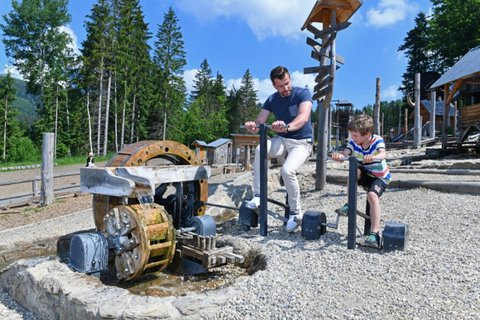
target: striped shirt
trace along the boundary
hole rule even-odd
[[[382,137],[374,134],[372,136],[371,144],[366,148],[364,148],[360,145],[358,145],[352,140],[349,141],[347,147],[350,151],[352,155],[356,158],[361,161],[363,160],[365,156],[370,155],[374,156],[378,155],[380,149],[385,149],[385,143]],[[364,167],[367,174],[375,178],[381,179],[384,183],[388,185],[392,180],[392,178],[387,164],[385,158],[379,163],[374,163],[364,164]]]

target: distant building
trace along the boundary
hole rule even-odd
[[[192,144],[192,145],[195,149],[195,155],[199,158],[202,163],[207,163],[207,148],[208,144],[204,141],[200,140],[195,140]]]
[[[207,162],[209,165],[216,164],[224,164],[231,163],[232,159],[232,139],[220,138],[210,143],[206,146],[207,152]]]

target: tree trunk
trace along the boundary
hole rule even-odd
[[[125,122],[126,112],[127,94],[127,90],[126,83],[125,81],[124,92],[123,106],[122,113],[122,121],[121,130],[120,147],[123,148],[124,144],[125,130],[125,126],[126,120]]]
[[[108,148],[108,134],[109,114],[110,103],[111,89],[111,72],[109,72],[108,81],[107,94],[106,101],[105,120],[104,137],[103,156],[106,156]]]
[[[134,131],[135,121],[136,99],[136,94],[134,94],[133,98],[133,102],[131,118],[131,126],[130,139],[130,143],[133,143],[134,139]]]
[[[90,110],[89,111],[90,103],[90,93],[88,90],[87,95],[87,105],[86,107],[88,123],[88,128],[89,144],[89,148],[90,152],[93,152],[92,132],[92,128]]]
[[[118,85],[117,84],[116,70],[114,73],[115,76],[114,81],[114,127],[115,147],[115,151],[117,154],[119,150],[118,139],[118,113],[117,115],[118,109],[117,89]]]
[[[54,130],[54,149],[53,158],[56,159],[57,142],[58,130],[58,118],[59,100],[59,96],[58,98],[59,92],[58,85],[56,85],[55,104],[55,111]]]
[[[374,116],[374,133],[380,135],[380,94],[381,82],[380,78],[376,78],[376,93],[375,97]]]
[[[101,145],[101,132],[102,114],[102,110],[103,90],[103,72],[104,74],[103,66],[103,62],[104,58],[102,56],[100,70],[99,69],[100,74],[99,93],[98,104],[97,125],[97,155],[100,155]]]
[[[164,111],[163,123],[163,127],[162,140],[166,140],[166,135],[167,117],[167,102],[168,94],[167,90],[165,90],[164,99],[163,107]]]
[[[8,111],[8,100],[6,96],[5,98],[5,103],[4,118],[4,122],[3,141],[3,154],[2,159],[5,160],[6,158],[6,147],[7,129]]]

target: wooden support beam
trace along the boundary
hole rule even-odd
[[[325,70],[327,71],[325,72],[329,72],[329,66],[317,66],[313,67],[308,67],[304,68],[304,74],[319,73],[325,73],[324,69]]]
[[[318,31],[318,29],[314,28],[319,32],[312,32],[314,35],[315,39],[317,39],[329,34],[338,32],[347,28],[351,25],[351,22],[346,21],[346,22],[341,23],[331,27]]]
[[[326,96],[332,90],[332,86],[328,86],[317,92],[316,91],[312,97],[313,100],[317,100],[321,99],[321,98]]]

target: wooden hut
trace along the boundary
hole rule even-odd
[[[458,138],[458,142],[463,142],[470,136],[476,133],[480,133],[480,46],[472,49],[466,54],[436,81],[431,85],[431,89],[443,89],[444,99],[447,106],[456,98],[460,115],[460,119],[458,125],[459,133]],[[445,115],[442,131],[444,133],[442,141],[442,150],[446,151],[447,145],[446,135],[445,131],[447,126]],[[448,114],[448,108],[445,108],[444,115]]]
[[[226,164],[231,162],[232,156],[232,139],[221,138],[212,142],[207,145],[207,162],[209,165],[216,164]]]
[[[259,135],[251,134],[230,134],[233,138],[233,148],[235,151],[235,157],[234,162],[239,163],[243,163],[245,170],[251,170],[251,160],[253,157],[252,153],[253,153],[256,147],[259,143],[260,138]]]
[[[207,148],[208,144],[204,141],[200,140],[195,140],[192,144],[195,150],[195,155],[200,159],[203,164],[207,163]]]

